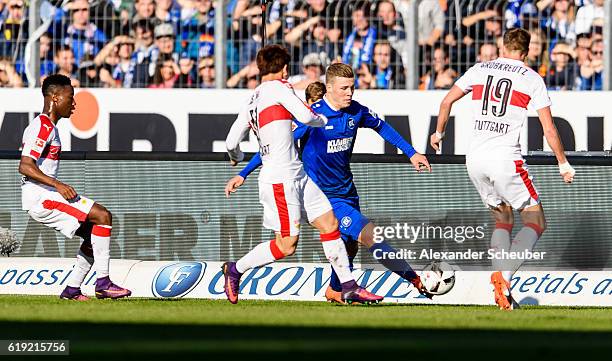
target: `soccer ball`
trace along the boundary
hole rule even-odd
[[[421,275],[421,280],[425,288],[433,295],[443,295],[449,292],[453,287],[455,283],[455,272],[451,265],[445,262],[439,261],[433,261],[422,270]]]

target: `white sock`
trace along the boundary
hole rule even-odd
[[[339,230],[326,234],[321,234],[320,236],[324,251],[325,254],[335,271],[341,283],[343,283],[354,280],[354,279],[349,266],[349,261],[345,245],[341,238]]]
[[[72,271],[66,284],[71,287],[80,288],[91,268],[94,262],[94,258],[86,256],[83,252],[79,249],[76,262]]]
[[[541,236],[542,230],[538,225],[529,223],[524,225],[524,226],[517,234],[511,245],[510,252],[522,252],[527,250],[532,251],[536,243]],[[508,282],[514,274],[521,266],[525,261],[521,259],[517,259],[515,260],[510,260],[509,275]]]
[[[262,243],[258,245],[236,262],[236,270],[241,273],[243,273],[250,269],[268,264],[284,257],[284,255],[277,246],[276,240],[273,240]]]
[[[490,245],[490,249],[494,250],[496,253],[503,250],[508,251],[510,250],[511,243],[510,239],[512,227],[514,225],[510,224],[501,223],[497,222],[491,237]],[[492,266],[494,271],[500,271],[509,270],[508,265],[506,260],[493,258],[492,261]]]
[[[105,277],[109,275],[110,251],[110,239],[112,227],[105,225],[94,225],[92,230],[91,241],[94,257],[94,269],[95,269],[97,278]]]

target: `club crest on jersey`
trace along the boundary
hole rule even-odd
[[[350,138],[345,138],[335,139],[329,140],[327,144],[327,153],[332,153],[341,152],[349,150],[352,144],[353,138],[354,137],[348,137]]]
[[[351,217],[347,216],[345,216],[341,219],[341,223],[342,227],[347,228],[352,224],[352,220]]]
[[[349,129],[354,129],[355,126],[355,122],[353,118],[349,118],[348,121],[348,125]]]

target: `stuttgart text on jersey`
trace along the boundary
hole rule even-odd
[[[487,131],[495,133],[503,134],[507,134],[510,124],[486,120],[475,120],[474,126],[474,130],[481,131]]]

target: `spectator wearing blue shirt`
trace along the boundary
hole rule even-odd
[[[575,10],[573,2],[569,0],[553,0],[552,6],[547,9],[547,13],[542,18],[542,28],[546,30],[551,43],[558,41],[566,42],[573,45],[576,40],[575,21]]]
[[[173,0],[155,0],[155,17],[159,23],[169,23],[173,25],[176,32],[180,23],[181,15],[181,10],[180,5],[174,3]],[[203,1],[211,1],[209,0],[196,0],[196,3],[199,3]]]
[[[135,40],[135,50],[132,55],[129,69],[124,79],[123,86],[124,88],[147,86],[150,75],[149,66],[152,52],[155,47],[154,42],[154,27],[149,19],[141,19],[133,24],[132,34]]]
[[[157,60],[162,56],[171,58],[178,63],[178,55],[175,51],[175,36],[174,29],[170,23],[164,23],[157,25],[153,31],[155,42],[151,45],[149,20],[141,19],[135,27],[136,45],[138,48],[133,54],[131,62],[130,69],[126,75],[123,86],[127,88],[130,87],[146,87],[155,73]]]
[[[62,43],[71,47],[74,53],[76,64],[86,55],[95,56],[104,46],[107,41],[107,37],[94,23],[90,22],[90,8],[87,0],[76,0],[70,4],[70,10],[72,21],[65,30]]]
[[[523,28],[530,29],[537,26],[538,20],[538,10],[532,0],[509,0],[504,11],[505,25],[506,29],[521,27]]]
[[[132,54],[134,50],[134,40],[130,38],[120,37],[122,39],[117,46],[118,46],[118,50],[119,62],[114,68],[112,72],[112,78],[116,81],[117,87],[121,87],[124,83],[126,77],[130,70],[131,64]]]
[[[214,29],[215,23],[214,18],[215,12],[212,4],[212,0],[196,0],[195,14],[187,20],[183,21],[180,27],[180,39],[183,50],[186,50],[190,58],[200,58],[214,55]]]
[[[342,62],[349,65],[355,70],[360,69],[362,63],[369,64],[372,62],[373,52],[377,36],[377,29],[371,25],[369,21],[370,11],[370,5],[366,2],[359,1],[354,5],[352,16],[353,30],[345,40],[342,56]]]

